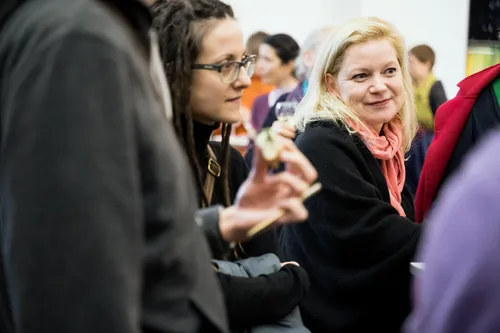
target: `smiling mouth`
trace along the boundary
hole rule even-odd
[[[239,101],[241,100],[241,96],[233,98],[230,99],[227,99],[226,102],[234,102]]]
[[[368,105],[375,106],[382,106],[387,104],[391,99],[389,98],[390,99],[386,99],[379,101],[371,103],[367,103]]]

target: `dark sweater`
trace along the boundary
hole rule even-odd
[[[436,112],[440,105],[441,105],[447,101],[447,97],[442,82],[438,80],[433,84],[429,93],[429,103],[433,114],[435,117]]]
[[[275,322],[291,312],[300,302],[304,297],[309,286],[308,276],[302,268],[292,265],[287,265],[278,272],[269,275],[252,278],[238,277],[217,273],[224,294],[229,317],[231,329],[242,329],[258,325],[271,323]],[[277,253],[277,243],[275,234],[271,229],[240,245],[244,251],[238,251],[239,257],[247,257],[258,256],[268,253]],[[247,178],[249,170],[242,156],[235,148],[231,147],[230,155],[229,180],[231,199],[233,201],[240,186]],[[193,131],[195,135],[196,154],[203,171],[202,177],[204,182],[207,173],[208,155],[207,146],[214,126],[205,125],[198,122],[193,122]],[[221,179],[217,179],[214,188],[211,205],[224,204]],[[219,162],[221,159],[221,144],[217,142],[209,142]],[[201,203],[201,193],[199,199]]]
[[[309,124],[296,140],[297,146],[310,160],[317,170],[323,190],[305,203],[309,213],[309,222],[283,226],[280,235],[280,241],[287,260],[297,260],[308,273],[311,280],[311,288],[301,307],[304,323],[313,333],[398,332],[410,309],[410,277],[409,264],[412,259],[419,236],[419,226],[412,221],[414,213],[411,198],[405,189],[402,194],[403,200],[402,204],[408,218],[401,217],[391,205],[387,185],[379,164],[358,136],[352,136],[333,122],[324,121]]]

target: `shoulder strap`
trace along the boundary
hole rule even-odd
[[[221,168],[217,161],[217,158],[213,150],[210,145],[207,145],[207,148],[209,156],[207,168],[207,173],[204,186],[204,192],[207,199],[210,204],[212,197],[215,183],[215,179],[220,176]]]

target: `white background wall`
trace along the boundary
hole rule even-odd
[[[326,25],[338,25],[351,18],[359,16],[377,16],[393,23],[403,33],[409,47],[422,43],[428,44],[435,50],[437,57],[435,68],[435,75],[443,81],[449,98],[453,97],[459,89],[455,85],[465,76],[466,66],[469,0],[292,0],[224,0],[232,5],[236,15],[242,25],[245,37],[258,30],[263,30],[270,33],[288,33],[302,43],[308,34],[316,28]]]

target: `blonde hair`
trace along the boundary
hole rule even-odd
[[[345,53],[351,46],[364,43],[372,40],[383,39],[390,41],[396,52],[398,61],[401,68],[404,94],[404,103],[402,108],[396,116],[401,121],[403,134],[402,148],[406,151],[410,149],[412,141],[417,131],[417,124],[413,93],[412,82],[408,70],[407,52],[403,36],[390,24],[378,18],[369,17],[354,19],[339,27],[336,31],[332,33],[323,45],[314,65],[312,71],[307,92],[297,108],[295,115],[296,125],[299,131],[303,131],[308,123],[318,120],[327,119],[345,124],[349,121],[353,121],[358,126],[366,127],[360,117],[343,102],[338,95],[330,93],[326,84],[326,75],[330,73],[333,77],[337,76],[344,60]]]

